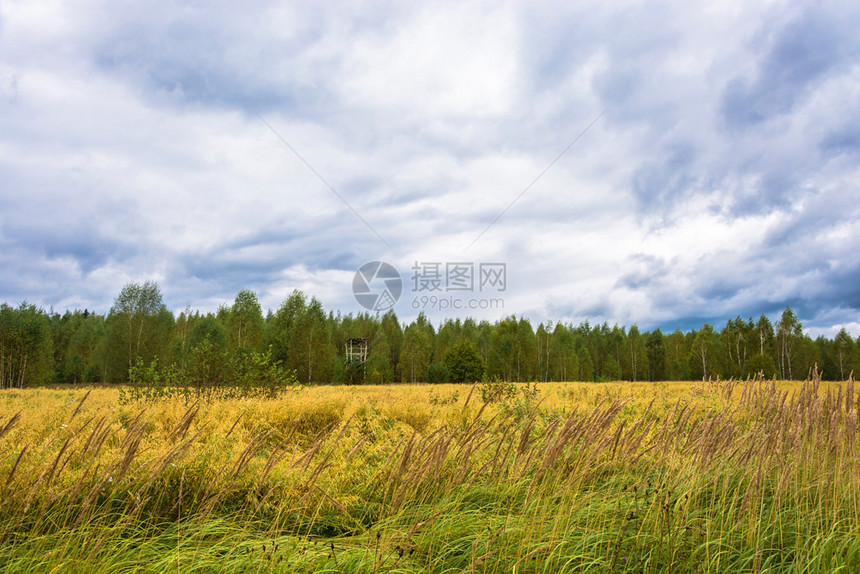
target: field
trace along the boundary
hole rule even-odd
[[[814,380],[805,382],[593,383],[308,387],[271,401],[235,400],[187,404],[181,400],[120,404],[115,388],[0,391],[0,569],[4,572],[363,572],[860,572],[860,458],[858,454],[858,399],[852,382],[828,385]]]

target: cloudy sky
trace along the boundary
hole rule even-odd
[[[394,309],[406,321],[421,307],[437,320],[449,315],[497,319],[514,313],[539,321],[603,322],[687,329],[765,313],[774,318],[790,304],[810,333],[832,336],[842,326],[860,336],[860,39],[860,4],[837,2],[469,2],[239,3],[65,2],[0,0],[0,301],[106,312],[124,283],[156,280],[170,309],[214,310],[244,288],[256,290],[264,307],[275,309],[294,288],[319,298],[327,310],[362,311],[352,294],[355,271],[367,261],[389,261],[402,275],[403,291]],[[474,292],[415,289],[415,273],[427,280],[434,264],[471,263],[476,274]],[[467,306],[487,296],[502,299],[503,309],[441,311],[421,302],[431,294]],[[478,290],[480,263],[506,264],[506,291]]]

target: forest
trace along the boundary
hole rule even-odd
[[[384,314],[326,312],[319,300],[294,290],[277,310],[264,313],[255,292],[241,289],[231,305],[222,305],[216,313],[201,313],[188,308],[176,316],[166,307],[160,287],[153,281],[125,284],[106,316],[80,309],[60,314],[25,302],[16,307],[0,304],[0,388],[21,388],[64,383],[125,383],[142,367],[159,372],[182,372],[214,386],[238,378],[249,367],[286,369],[302,384],[357,383],[511,381],[658,381],[745,378],[759,374],[786,380],[804,379],[816,364],[826,380],[846,380],[858,364],[858,342],[843,329],[833,339],[808,337],[794,311],[788,306],[775,324],[767,317],[730,319],[720,328],[708,324],[687,332],[640,331],[636,325],[546,323],[535,326],[525,317],[508,316],[494,323],[455,318],[434,326],[423,313],[409,324],[402,323],[392,310]],[[344,359],[346,341],[357,337],[369,339],[369,352],[359,380]]]

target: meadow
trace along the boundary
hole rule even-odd
[[[748,381],[648,383],[575,383],[305,387],[273,400],[121,402],[116,388],[51,388],[0,391],[0,569],[4,572],[347,572],[378,573],[435,572],[860,572],[860,459],[856,442],[860,404],[853,382],[823,383],[815,376],[806,382]]]

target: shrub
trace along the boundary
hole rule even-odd
[[[432,384],[441,384],[448,383],[450,379],[450,373],[448,367],[443,363],[436,362],[438,363],[433,363],[429,366],[427,374],[427,381]]]
[[[479,388],[483,402],[488,403],[494,403],[507,402],[516,398],[518,390],[516,384],[498,380],[488,381],[480,385]]]
[[[218,351],[206,338],[201,344],[193,349],[192,359],[184,368],[172,363],[167,369],[159,369],[155,360],[146,366],[141,359],[129,370],[129,388],[120,390],[120,403],[124,404],[133,401],[151,401],[179,396],[187,400],[201,398],[210,400],[220,398],[278,398],[284,391],[298,387],[295,372],[283,368],[280,363],[273,359],[271,349],[265,352],[245,351],[237,353],[231,360],[225,351]]]
[[[451,382],[458,382],[458,383],[478,381],[482,379],[484,368],[483,362],[478,351],[470,341],[464,341],[453,346],[446,352],[443,360],[449,371]]]
[[[756,375],[762,373],[765,379],[769,379],[773,377],[776,372],[776,367],[772,357],[766,354],[759,353],[752,357],[749,364],[749,370],[751,374]]]

